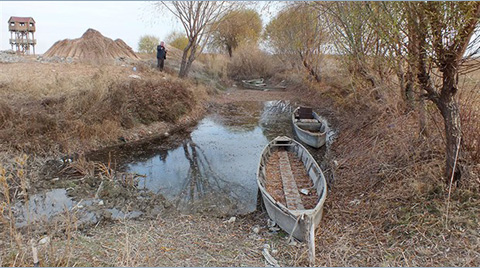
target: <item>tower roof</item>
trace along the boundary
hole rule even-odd
[[[10,18],[8,22],[10,23],[11,22],[22,22],[26,23],[32,21],[35,23],[35,20],[31,17],[17,17],[14,16],[10,17]]]

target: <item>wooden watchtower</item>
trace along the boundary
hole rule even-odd
[[[19,54],[30,54],[30,47],[34,48],[33,49],[33,53],[35,56],[35,49],[36,41],[34,37],[35,30],[36,30],[34,18],[30,17],[16,17],[12,16],[8,21],[10,34],[11,32],[10,45],[12,46],[12,50],[15,50]]]

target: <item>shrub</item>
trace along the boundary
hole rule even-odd
[[[270,78],[274,73],[274,66],[272,57],[265,52],[255,47],[243,46],[237,50],[237,53],[233,56],[231,61],[227,67],[227,73],[229,78],[236,80],[258,78],[256,77]]]

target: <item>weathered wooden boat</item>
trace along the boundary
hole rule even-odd
[[[319,148],[326,143],[326,127],[320,118],[311,108],[303,107],[297,107],[292,114],[292,122],[295,134],[301,141],[315,148]]]
[[[299,240],[314,243],[314,230],[319,224],[322,217],[323,207],[327,193],[327,187],[325,178],[322,171],[316,161],[304,146],[289,137],[282,136],[274,139],[266,146],[262,152],[257,173],[257,182],[267,212],[270,218],[278,224],[281,228],[292,236]]]
[[[273,86],[269,86],[265,83],[263,78],[259,78],[261,79],[242,80],[242,84],[244,88],[258,90],[266,91],[273,90],[282,90],[286,89],[286,87],[281,85]]]
[[[264,90],[265,89],[267,85],[264,83],[264,79],[262,78],[259,79],[243,80],[242,81],[243,87],[250,89],[260,90]]]

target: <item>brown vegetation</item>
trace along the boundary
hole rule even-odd
[[[337,134],[322,164],[330,183],[322,220],[316,234],[317,265],[330,266],[480,266],[480,250],[480,140],[480,96],[478,92],[479,71],[456,78],[461,90],[451,98],[458,103],[461,121],[462,153],[458,159],[462,180],[452,184],[445,184],[445,146],[448,142],[441,113],[433,102],[422,104],[423,92],[410,92],[405,100],[407,83],[417,79],[411,75],[401,74],[385,63],[390,60],[384,50],[352,38],[355,56],[349,67],[339,64],[350,59],[340,56],[325,56],[320,64],[321,82],[305,79],[305,71],[294,64],[279,64],[266,54],[251,48],[239,49],[231,60],[211,55],[203,56],[204,70],[217,79],[241,79],[261,76],[288,80],[288,92],[264,92],[232,89],[213,98],[218,105],[240,101],[286,100],[309,105],[327,119]],[[0,233],[5,237],[0,242],[0,264],[12,266],[32,264],[30,238],[38,239],[44,235],[35,229],[19,230],[13,227],[11,201],[27,200],[29,183],[35,179],[46,179],[24,166],[29,165],[39,169],[35,155],[79,152],[119,142],[119,137],[133,137],[132,133],[151,130],[148,126],[178,122],[178,118],[198,113],[207,90],[168,75],[152,71],[148,65],[138,65],[139,72],[133,73],[130,66],[107,66],[97,67],[74,64],[34,64],[11,64],[6,72],[0,73],[0,141],[3,155],[0,176],[1,201],[0,206]],[[223,218],[179,215],[167,209],[157,218],[140,221],[105,221],[83,231],[78,225],[74,213],[65,210],[62,220],[45,230],[52,242],[40,248],[42,265],[59,266],[79,265],[88,266],[175,266],[179,265],[218,266],[263,265],[262,245],[267,243],[279,251],[271,254],[284,266],[298,266],[307,265],[307,254],[304,246],[287,245],[281,233],[272,233],[266,228],[267,214],[259,212],[238,219],[233,223],[227,223]],[[337,18],[361,31],[359,35],[374,36],[373,28],[359,20],[364,3],[331,3],[344,12]],[[91,173],[91,164],[80,160],[67,167],[67,171],[79,173],[84,177]],[[112,170],[104,165],[101,176],[93,178],[109,180]],[[433,68],[430,72],[433,82],[441,84],[435,80],[439,70]],[[13,153],[30,152],[30,157],[12,157]],[[379,37],[367,39],[379,46]],[[141,79],[129,77],[130,73],[140,75]],[[418,106],[414,109],[408,107],[412,101]],[[418,107],[424,107],[424,119]],[[380,54],[372,58],[373,49]],[[423,119],[425,123],[420,130],[419,124]],[[357,45],[367,50],[359,52]]]
[[[237,49],[235,54],[232,58],[228,65],[227,70],[228,77],[234,80],[252,79],[260,77],[268,78],[272,77],[275,72],[275,64],[273,59],[266,53],[254,47],[244,46]]]
[[[132,72],[130,67],[120,67],[108,66],[100,67],[59,64],[35,64],[24,70],[19,66],[11,68],[1,79],[0,126],[0,138],[3,150],[11,149],[38,154],[53,152],[70,153],[96,148],[100,144],[109,144],[119,142],[119,138],[128,134],[129,129],[158,122],[174,122],[192,110],[196,103],[194,95],[199,96],[201,90],[195,94],[188,83],[166,75],[160,75],[147,69],[143,72]],[[141,79],[129,77],[130,74],[137,74]],[[76,76],[72,78],[74,72]]]
[[[288,151],[288,157],[294,179],[299,190],[306,189],[310,192],[306,195],[302,193],[300,196],[301,202],[305,209],[313,209],[317,204],[318,195],[317,194],[316,189],[313,188],[313,184],[306,171],[304,165],[298,157],[293,153]],[[266,191],[276,200],[287,207],[281,174],[280,156],[277,151],[270,156],[266,168],[267,179],[266,182]]]
[[[378,265],[397,266],[477,266],[480,262],[478,254],[480,238],[478,234],[480,211],[478,207],[480,197],[478,176],[480,168],[477,162],[467,158],[461,160],[464,164],[462,187],[453,186],[455,190],[450,192],[442,177],[444,136],[441,126],[442,118],[433,107],[427,107],[430,136],[424,137],[419,134],[418,117],[415,113],[405,113],[405,105],[396,91],[386,86],[378,91],[384,96],[384,100],[377,100],[367,92],[373,89],[357,89],[351,92],[347,87],[339,89],[317,86],[317,92],[312,92],[310,96],[304,96],[313,107],[319,107],[320,113],[329,117],[329,121],[334,123],[339,133],[327,158],[332,168],[325,171],[334,177],[325,205],[325,216],[317,233],[317,259],[319,265],[334,266]],[[478,134],[466,130],[478,128],[479,120],[471,120],[465,128],[464,136],[470,140]],[[468,114],[480,107],[478,96],[462,110]]]

